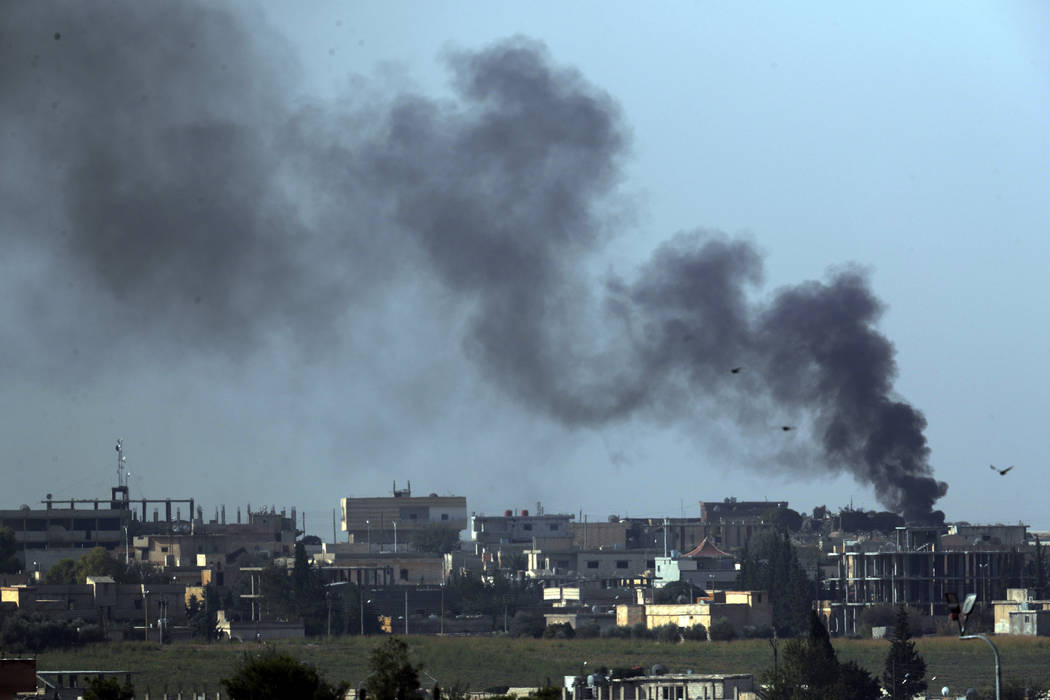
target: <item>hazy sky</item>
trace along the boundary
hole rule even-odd
[[[777,316],[786,299],[852,290],[866,315],[855,330],[869,343],[880,333],[895,349],[888,400],[924,414],[929,455],[910,437],[918,472],[949,485],[936,505],[951,520],[1024,523],[1050,530],[1043,497],[1050,458],[1050,264],[1050,11],[1041,3],[768,4],[668,3],[655,13],[638,3],[352,3],[210,5],[212,10],[54,4],[16,12],[0,23],[4,174],[0,176],[0,268],[6,509],[56,496],[105,496],[115,476],[114,440],[125,438],[133,497],[196,497],[210,518],[219,503],[305,509],[310,530],[326,536],[338,497],[380,495],[410,479],[415,493],[464,494],[472,511],[494,513],[513,507],[605,515],[696,515],[698,500],[770,498],[807,511],[817,505],[883,507],[848,457],[874,448],[829,450],[827,432],[844,414],[836,388],[869,371],[869,354],[850,355],[850,369],[814,375],[794,351],[840,337],[838,327],[804,333],[816,300]],[[1001,478],[988,465],[1016,467]]]

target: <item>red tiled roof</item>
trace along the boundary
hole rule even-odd
[[[711,557],[725,557],[729,555],[710,542],[708,538],[704,538],[704,540],[695,548],[689,552],[682,555],[682,558]]]

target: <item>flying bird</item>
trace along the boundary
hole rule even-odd
[[[787,432],[793,430],[793,426],[792,426],[785,425],[780,427],[781,431]]]
[[[734,367],[729,371],[733,374],[737,374],[744,368],[742,367]]]
[[[1002,469],[998,468],[993,465],[990,465],[990,468],[994,471],[998,472],[1000,475],[1004,475],[1008,472],[1013,469],[1013,465]]]

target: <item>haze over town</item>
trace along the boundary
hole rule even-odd
[[[816,506],[903,507],[915,489],[879,491],[896,478],[857,447],[830,450],[826,437],[843,415],[862,448],[883,423],[840,399],[841,379],[870,374],[870,395],[915,408],[906,439],[882,453],[930,488],[927,502],[954,520],[1017,522],[1050,529],[1040,495],[1050,449],[1045,430],[1050,394],[1047,264],[1050,18],[1039,5],[761,8],[680,5],[653,16],[632,5],[561,7],[320,5],[306,17],[290,3],[257,8],[246,3],[210,8],[23,6],[4,18],[2,136],[3,321],[5,508],[54,496],[104,495],[115,479],[112,440],[124,437],[134,497],[195,496],[209,509],[220,503],[296,505],[324,528],[340,495],[385,495],[394,479],[424,492],[465,495],[471,510],[494,512],[544,501],[546,511],[694,516],[697,501],[733,496],[785,500],[801,511]],[[816,373],[795,354],[845,329],[864,346],[844,364]],[[836,325],[798,329],[832,306]]]

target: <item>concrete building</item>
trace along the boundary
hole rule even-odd
[[[410,488],[398,490],[395,483],[392,497],[350,498],[340,498],[341,528],[347,535],[348,541],[354,543],[365,543],[367,548],[382,551],[393,548],[394,543],[400,542],[401,549],[411,548],[415,538],[426,528],[446,528],[460,532],[467,528],[466,498],[459,496],[439,496],[435,493],[422,497],[412,497]]]
[[[88,577],[86,584],[59,585],[31,585],[5,586],[0,589],[0,601],[14,604],[21,612],[38,613],[54,619],[71,621],[78,619],[98,624],[108,633],[128,625],[140,627],[147,625],[154,630],[158,630],[158,621],[163,620],[167,630],[185,624],[185,586],[180,584],[118,584],[108,577]],[[150,634],[162,634],[158,631]]]
[[[228,563],[244,554],[271,557],[292,556],[297,535],[295,507],[290,512],[271,510],[252,511],[249,505],[246,523],[204,522],[199,518],[183,531],[134,535],[131,544],[131,558],[137,561],[148,562],[162,568],[175,567],[200,566],[202,556],[204,564]]]
[[[1007,590],[1005,599],[992,602],[995,634],[1010,634],[1034,636],[1050,636],[1050,600],[1036,600],[1034,589],[1020,589],[1012,588]]]
[[[656,550],[581,550],[546,551],[539,549],[530,549],[525,551],[527,558],[527,576],[537,579],[554,579],[565,576],[567,580],[597,580],[605,582],[606,587],[619,586],[625,581],[651,580],[655,566]]]
[[[573,536],[570,526],[574,516],[570,514],[548,514],[541,512],[531,515],[527,509],[516,513],[508,509],[502,516],[472,515],[470,521],[470,538],[476,554],[500,550],[505,545],[516,545],[519,552],[534,545],[544,548],[567,548],[572,544]]]
[[[706,538],[690,552],[677,556],[656,558],[654,586],[660,588],[672,582],[679,581],[688,582],[703,590],[731,587],[735,584],[738,574],[735,557],[719,549]]]
[[[691,603],[659,604],[647,603],[643,604],[629,603],[616,605],[616,622],[618,626],[633,626],[642,622],[649,630],[672,623],[685,629],[701,623],[708,631],[712,624],[721,619],[727,619],[739,633],[745,626],[760,627],[772,625],[772,609],[768,594],[762,591],[749,591],[715,590]]]
[[[823,581],[825,600],[819,602],[819,608],[827,617],[830,632],[838,634],[857,633],[860,612],[866,607],[876,605],[908,605],[931,615],[946,614],[945,593],[976,593],[981,601],[1001,600],[1006,594],[1005,581],[1023,571],[1023,552],[981,542],[954,543],[952,537],[942,537],[947,529],[942,526],[909,526],[897,528],[892,540],[846,541],[827,554],[827,561],[833,564],[832,574]]]
[[[613,678],[608,681],[608,685],[596,684],[589,695],[593,700],[754,700],[758,699],[753,678],[750,674],[690,674],[635,675],[627,678]]]

